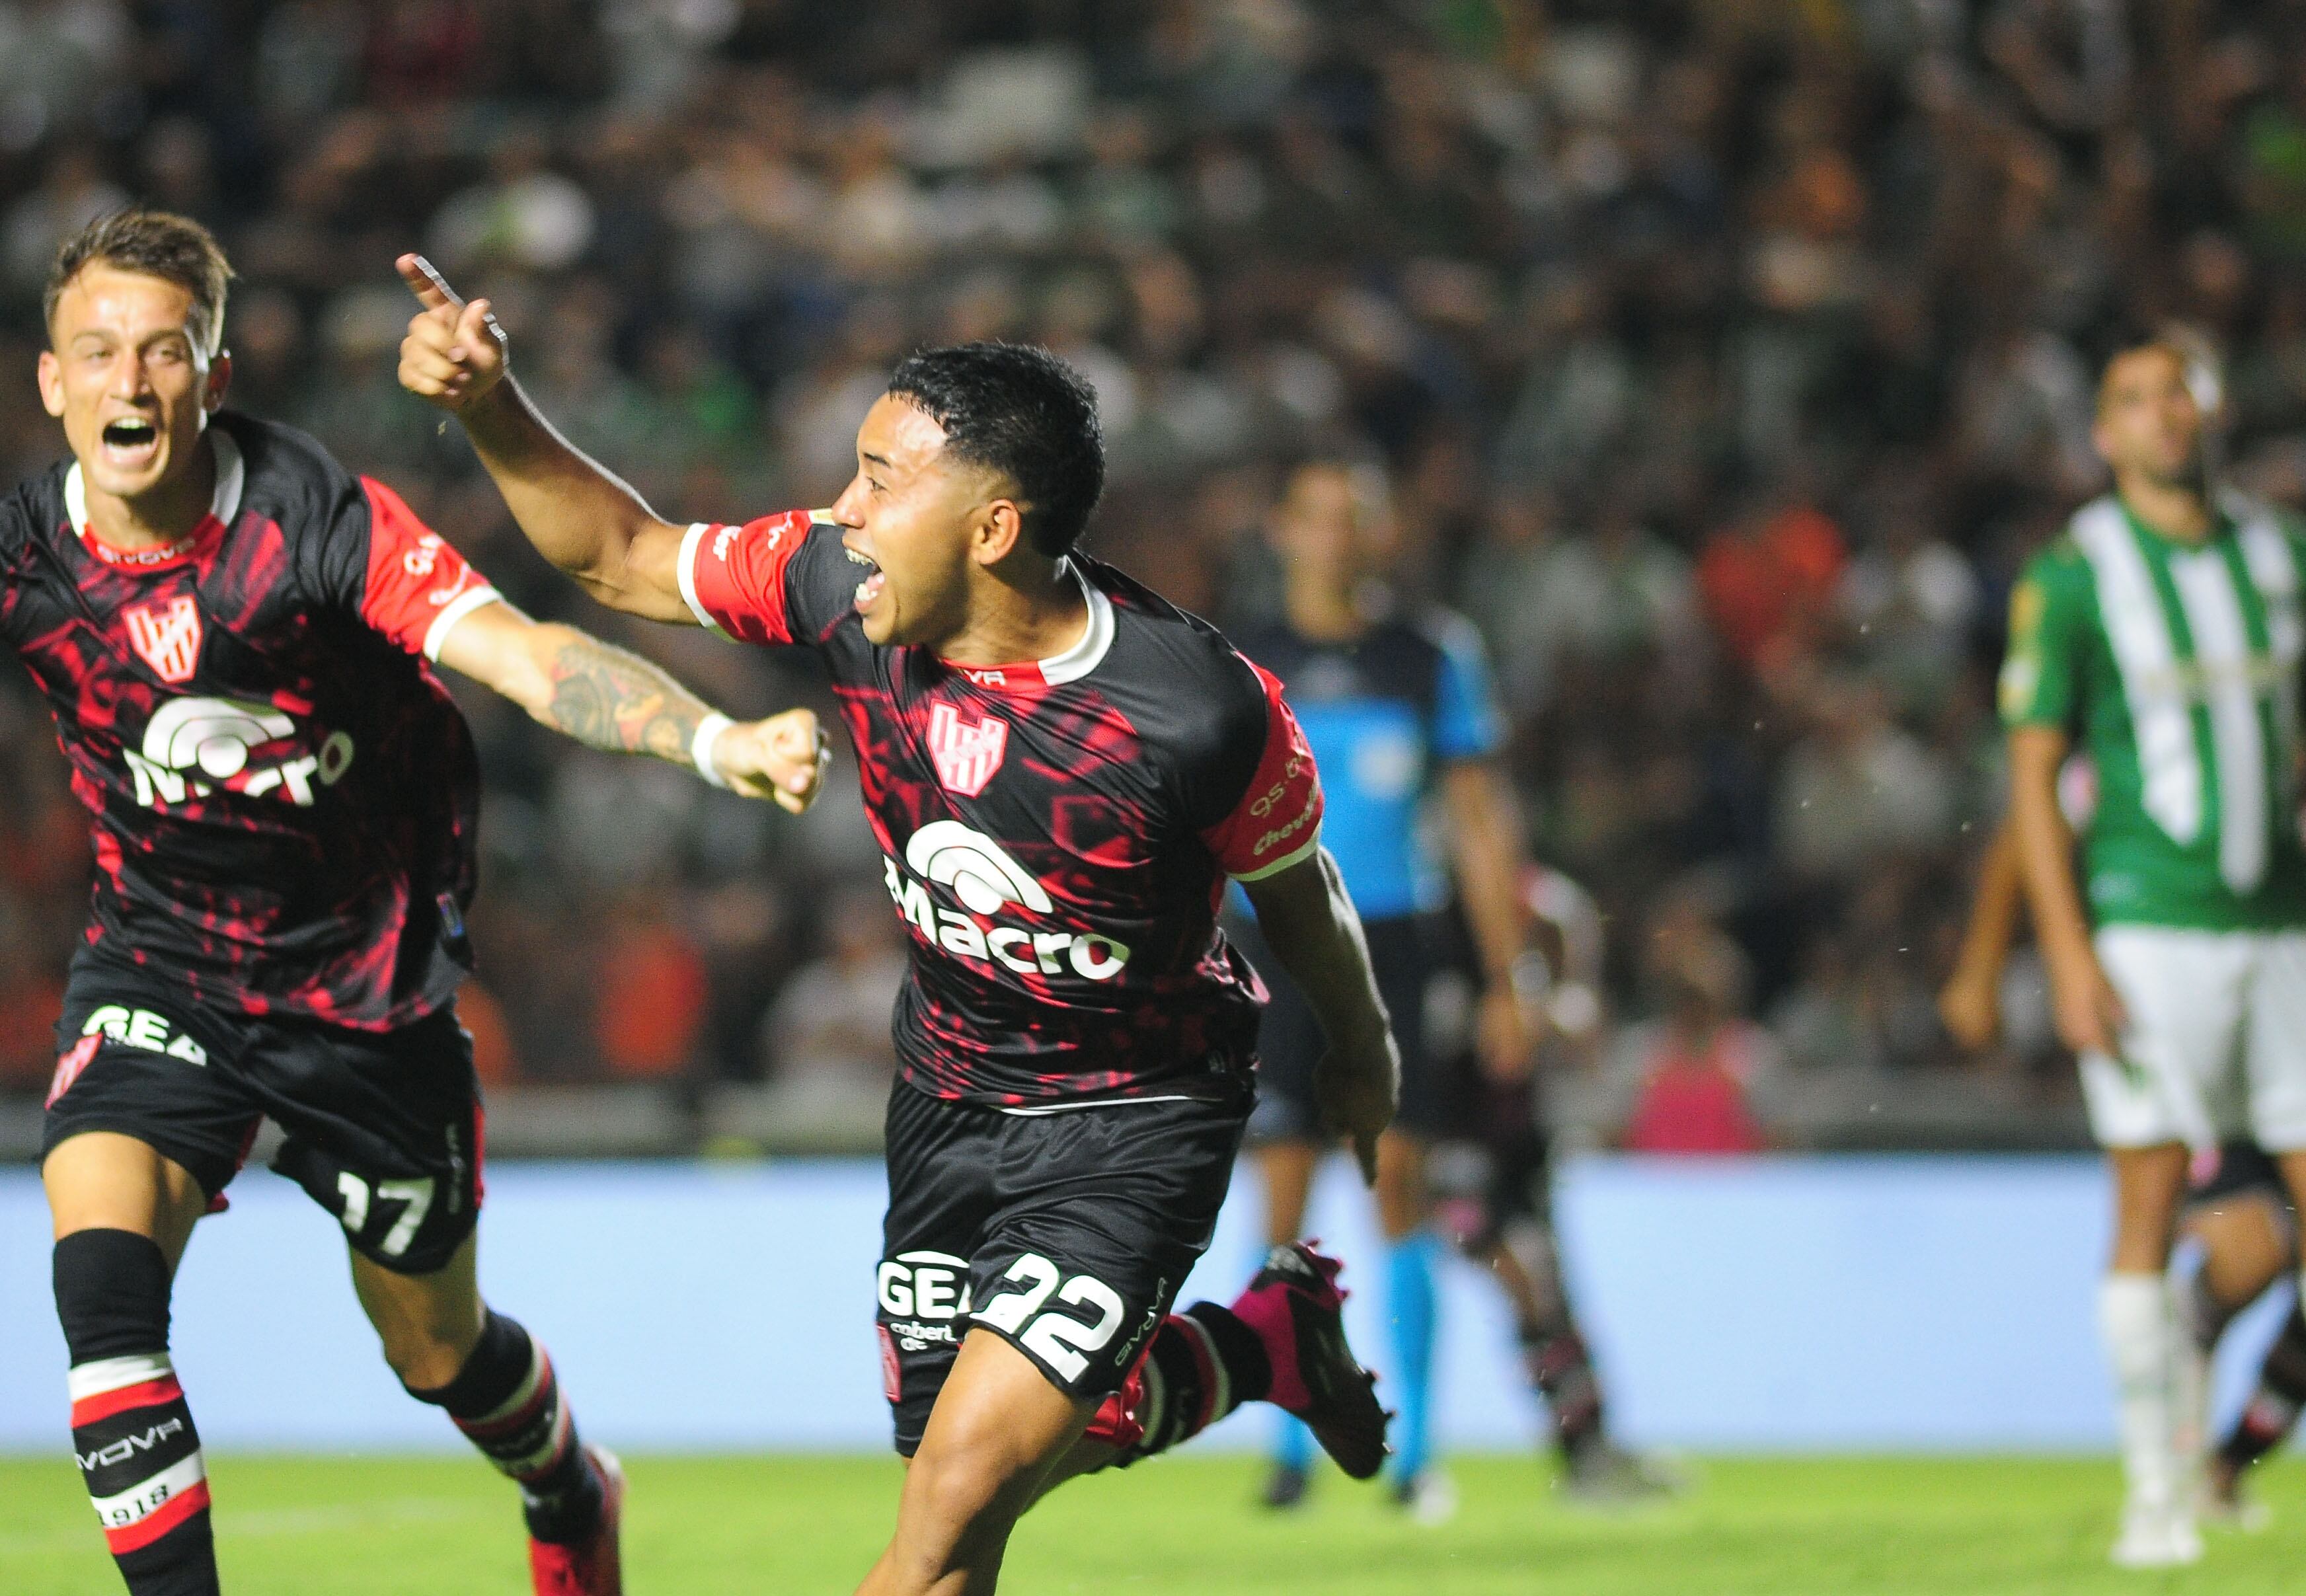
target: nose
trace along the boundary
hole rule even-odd
[[[143,358],[138,352],[124,351],[114,363],[107,388],[113,397],[130,401],[139,400],[150,391],[150,384]]]
[[[862,509],[862,481],[860,477],[852,479],[835,501],[829,512],[834,523],[846,527],[861,527],[864,523]]]

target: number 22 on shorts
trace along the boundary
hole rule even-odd
[[[1019,1257],[1003,1277],[1004,1284],[1015,1283],[1022,1288],[1000,1293],[973,1317],[1010,1336],[1069,1381],[1079,1379],[1088,1366],[1087,1354],[1105,1349],[1120,1327],[1126,1310],[1122,1297],[1106,1284],[1084,1274],[1066,1279],[1055,1263],[1041,1255],[1029,1252]],[[1054,1293],[1058,1302],[1092,1309],[1101,1316],[1094,1326],[1055,1310],[1041,1311]]]

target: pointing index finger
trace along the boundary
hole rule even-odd
[[[430,261],[420,254],[409,253],[399,257],[397,266],[405,282],[423,307],[429,310],[462,307],[464,302]]]

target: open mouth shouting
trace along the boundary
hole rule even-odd
[[[843,548],[850,562],[865,568],[867,573],[854,589],[854,606],[859,613],[867,611],[881,593],[885,585],[885,576],[875,562],[854,549]]]
[[[134,472],[149,465],[158,450],[160,440],[159,430],[150,419],[141,415],[124,415],[108,422],[101,431],[102,450],[107,463],[120,470]]]

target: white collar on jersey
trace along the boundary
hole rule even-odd
[[[227,528],[236,515],[244,487],[245,474],[243,455],[227,431],[212,423],[204,431],[215,459],[216,477],[209,514]],[[86,536],[90,525],[81,468],[76,460],[67,471],[64,489],[67,515],[76,533]]]
[[[1084,634],[1076,644],[1058,654],[1037,662],[1044,681],[1051,687],[1084,679],[1100,664],[1112,645],[1115,632],[1115,612],[1109,598],[1088,580],[1076,563],[1068,559],[1062,562],[1063,568],[1080,586],[1089,612]]]

